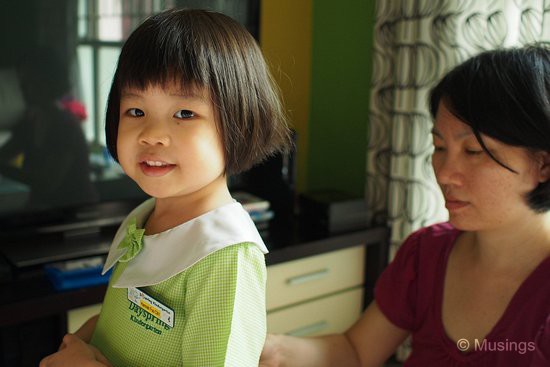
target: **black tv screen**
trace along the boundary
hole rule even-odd
[[[202,7],[226,13],[245,25],[254,36],[258,38],[259,0],[240,1],[112,0],[60,0],[52,1],[30,0],[23,2],[6,2],[0,13],[0,131],[0,238],[14,238],[22,235],[62,231],[81,230],[94,225],[117,225],[126,213],[146,196],[122,171],[118,164],[110,157],[105,146],[104,117],[107,97],[119,52],[125,39],[147,16],[172,7]]]

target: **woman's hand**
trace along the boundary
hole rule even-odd
[[[260,359],[259,367],[317,367],[340,366],[381,366],[395,350],[400,343],[406,338],[409,332],[399,328],[391,323],[379,309],[375,302],[372,302],[359,320],[347,331],[343,334],[336,334],[314,337],[297,337],[279,334],[268,334],[265,343]]]
[[[113,367],[110,363],[97,348],[86,343],[74,334],[66,334],[58,352],[46,357],[40,362],[39,367],[69,367],[73,366],[92,367]]]
[[[278,349],[276,340],[277,336],[276,335],[268,334],[260,357],[259,367],[282,367],[281,357]]]

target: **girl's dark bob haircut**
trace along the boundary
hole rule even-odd
[[[431,114],[434,120],[441,101],[452,114],[471,127],[482,148],[492,159],[505,168],[515,173],[513,169],[493,156],[484,144],[481,133],[509,145],[525,148],[532,152],[550,152],[550,48],[542,43],[519,48],[495,50],[482,53],[467,60],[450,71],[431,91],[429,105]],[[550,181],[539,184],[526,198],[529,207],[535,211],[542,213],[550,210]]]
[[[277,89],[257,43],[247,30],[232,18],[222,14],[204,10],[174,9],[162,12],[147,19],[132,33],[122,48],[109,95],[106,116],[106,136],[108,150],[117,161],[117,138],[121,92],[127,88],[143,90],[151,86],[163,86],[174,81],[183,91],[196,92],[208,92],[217,115],[217,124],[225,151],[225,172],[230,175],[242,172],[275,153],[288,151],[292,145],[287,121]]]

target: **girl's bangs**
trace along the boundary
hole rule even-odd
[[[184,38],[178,38],[172,33],[164,34],[141,32],[141,37],[132,36],[123,47],[117,68],[117,82],[120,89],[132,88],[142,90],[150,86],[165,86],[172,83],[181,87],[183,91],[195,91],[209,86],[209,62]]]
[[[135,89],[140,90],[144,90],[152,86],[166,87],[170,85],[175,85],[179,87],[181,91],[187,94],[196,94],[203,90],[207,86],[207,82],[193,71],[188,68],[182,68],[169,63],[170,67],[168,65],[156,64],[151,60],[144,62],[133,62],[123,68],[120,68],[117,78],[119,90]]]

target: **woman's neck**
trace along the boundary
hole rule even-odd
[[[502,270],[527,267],[531,264],[538,264],[543,259],[550,256],[550,214],[533,214],[523,220],[515,222],[514,225],[503,226],[499,228],[472,232],[470,241],[473,257],[476,262],[494,269],[497,271]]]
[[[227,204],[234,202],[227,186],[226,176],[221,176],[200,190],[187,195],[165,198],[156,198],[155,207],[148,219],[145,225],[146,234],[155,234],[175,227],[208,212]]]

